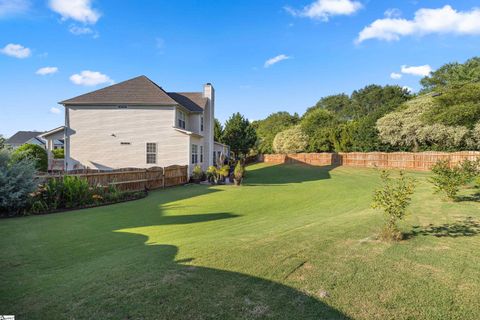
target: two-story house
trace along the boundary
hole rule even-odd
[[[65,167],[67,171],[78,168],[110,169],[132,167],[143,168],[155,166],[189,165],[190,171],[197,163],[205,170],[214,163],[214,155],[218,154],[218,150],[225,152],[225,147],[213,141],[215,96],[213,86],[209,83],[205,84],[202,92],[167,92],[144,75],[123,82],[60,102],[65,108]]]

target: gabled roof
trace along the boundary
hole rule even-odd
[[[30,140],[30,139],[35,138],[39,135],[43,133],[44,132],[32,131],[18,131],[6,141],[9,144],[23,144]]]
[[[203,93],[199,92],[169,92],[168,95],[180,104],[186,108],[191,111],[198,112],[202,112],[206,105],[208,99],[203,96]]]
[[[206,102],[201,99],[203,93],[167,93],[159,86],[144,75],[116,84],[60,102],[60,104],[67,105],[141,105],[164,106],[181,105],[191,112],[202,112]]]

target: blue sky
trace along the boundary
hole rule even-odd
[[[216,116],[223,121],[237,110],[252,120],[260,119],[275,111],[303,112],[323,96],[343,92],[349,93],[368,84],[397,84],[418,90],[421,75],[437,68],[445,62],[465,60],[480,53],[480,8],[479,0],[450,1],[318,0],[295,1],[291,0],[273,1],[196,1],[30,0],[0,0],[0,133],[8,137],[19,130],[47,130],[63,124],[63,108],[56,102],[143,74],[149,77],[168,91],[200,91],[204,83],[211,82],[217,91]]]

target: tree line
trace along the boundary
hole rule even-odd
[[[412,151],[445,151],[480,150],[480,57],[474,57],[463,63],[447,63],[420,81],[421,89],[418,94],[412,94],[408,90],[396,85],[368,85],[349,94],[341,93],[324,97],[302,115],[294,114],[284,111],[273,113],[264,119],[251,122],[239,113],[233,114],[226,122],[224,127],[217,119],[215,123],[215,140],[229,145],[236,155],[243,155],[261,153],[331,152]]]

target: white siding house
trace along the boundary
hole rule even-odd
[[[145,76],[141,76],[102,89],[60,102],[65,108],[65,163],[67,171],[78,168],[111,169],[130,167],[142,168],[156,166],[189,165],[191,171],[194,165],[199,164],[205,171],[213,162],[214,89],[211,84],[206,84],[201,92],[170,93],[166,91]]]

